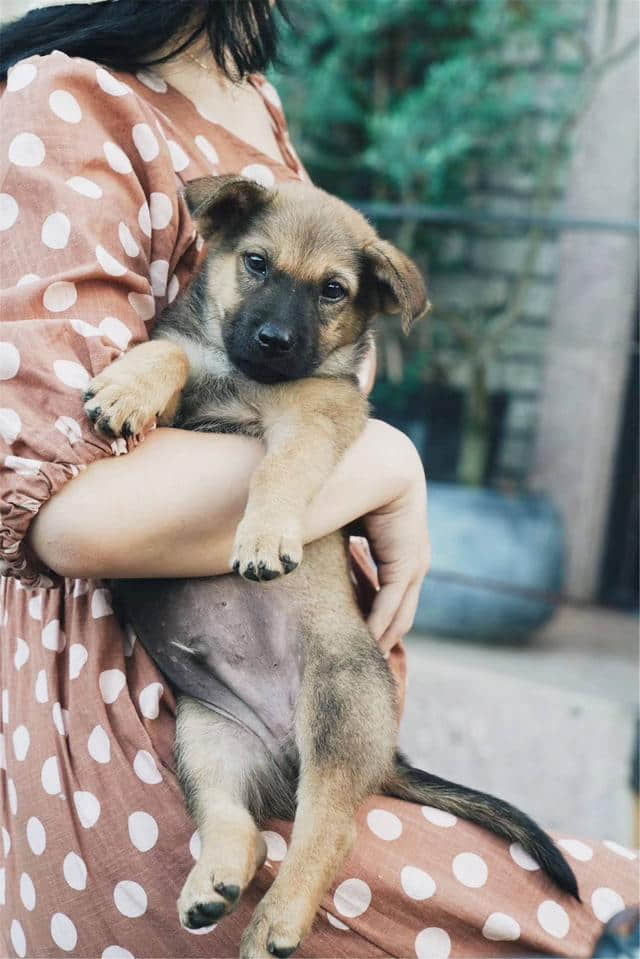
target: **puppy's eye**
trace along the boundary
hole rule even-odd
[[[244,254],[244,263],[249,272],[262,277],[266,276],[267,270],[267,262],[264,256],[254,253],[249,252]]]
[[[333,280],[324,284],[321,294],[322,298],[332,302],[336,302],[343,299],[347,294],[346,289],[337,281]]]

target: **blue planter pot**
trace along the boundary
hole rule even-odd
[[[565,554],[563,527],[557,511],[545,496],[528,494],[511,497],[491,490],[432,483],[429,487],[429,521],[433,552],[432,570],[422,588],[415,626],[418,630],[463,638],[505,642],[520,641],[550,618],[555,608],[544,600],[508,593],[508,587],[552,593],[562,592]],[[455,581],[456,576],[472,579],[477,583]],[[504,584],[505,589],[497,589],[493,584]]]

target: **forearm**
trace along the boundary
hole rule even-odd
[[[214,575],[228,572],[235,530],[244,512],[251,476],[265,454],[262,444],[244,437],[158,429],[130,454],[93,463],[46,504],[32,525],[31,546],[42,561],[61,575],[93,578],[178,577]],[[403,441],[399,434],[379,422],[370,421],[360,439],[349,449],[307,512],[304,539],[308,542],[336,530],[394,497],[399,474],[393,463]]]

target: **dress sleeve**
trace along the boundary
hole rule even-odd
[[[148,338],[155,316],[175,297],[198,257],[195,230],[182,197],[178,195],[171,155],[153,110],[120,79],[94,63],[56,53],[19,62],[10,72],[0,103],[0,225],[2,244],[0,319],[0,425],[1,499],[0,570],[20,577],[26,585],[48,584],[23,542],[30,523],[43,503],[93,460],[124,450],[94,434],[83,412],[83,395],[90,379],[129,347]]]

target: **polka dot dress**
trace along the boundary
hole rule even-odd
[[[188,933],[179,926],[174,902],[201,845],[185,809],[173,770],[174,700],[166,684],[133,635],[119,628],[107,588],[100,582],[61,580],[34,565],[23,539],[40,505],[94,460],[126,450],[94,435],[84,417],[81,398],[90,378],[131,346],[148,338],[154,319],[191,279],[204,255],[178,187],[207,173],[236,172],[268,185],[305,176],[289,142],[276,91],[259,77],[253,81],[271,118],[284,161],[277,164],[217,124],[204,104],[192,103],[152,73],[116,74],[90,62],[55,53],[13,66],[0,99],[0,230],[2,237],[0,354],[2,491],[0,645],[0,762],[1,778],[0,953],[4,956],[183,957],[234,956],[250,913],[286,856],[290,824],[265,823],[268,859],[236,913],[218,925]],[[559,838],[582,884],[582,906],[558,894],[524,851],[435,809],[374,797],[360,810],[357,846],[328,895],[300,955],[337,957],[412,956],[423,958],[541,954],[588,957],[605,921],[636,897],[636,855],[618,844]]]

